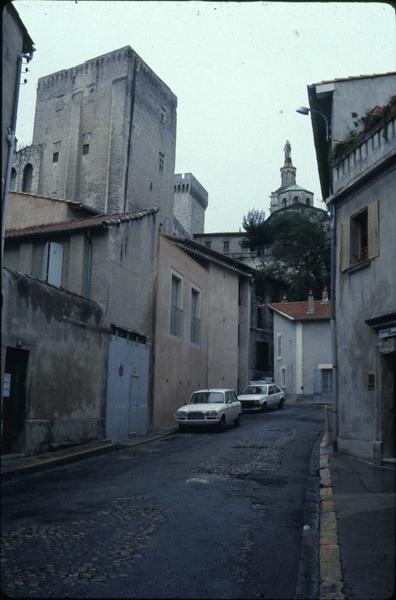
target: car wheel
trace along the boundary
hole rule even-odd
[[[266,412],[268,409],[267,402],[263,402],[263,403],[261,407],[261,412]]]
[[[219,423],[219,431],[224,431],[226,426],[225,416],[223,415]]]
[[[284,407],[284,402],[285,402],[284,398],[280,398],[282,399],[280,400],[278,405],[278,409],[283,409]]]
[[[234,419],[234,425],[235,427],[239,427],[240,425],[240,415],[238,415],[238,417]]]

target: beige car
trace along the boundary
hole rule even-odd
[[[236,426],[240,426],[241,405],[234,390],[230,389],[205,389],[196,391],[192,394],[188,403],[177,410],[175,414],[175,419],[178,424],[179,430],[183,430],[187,426],[198,426],[207,425],[216,426],[222,431],[227,425],[232,424]]]

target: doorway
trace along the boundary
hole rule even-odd
[[[2,442],[2,452],[6,454],[10,453],[21,452],[24,448],[24,435],[26,404],[26,376],[29,351],[15,348],[7,347],[3,389],[2,414],[3,423]]]
[[[395,415],[396,393],[396,352],[392,352],[387,354],[382,354],[381,359],[382,365],[382,397],[383,419],[383,459],[396,458],[396,436]]]

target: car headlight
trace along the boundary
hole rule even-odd
[[[177,411],[176,414],[176,418],[183,419],[187,418],[186,417],[186,413],[181,411]]]
[[[213,411],[209,411],[206,413],[208,417],[217,417],[219,412],[211,410]]]

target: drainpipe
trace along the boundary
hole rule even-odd
[[[330,203],[330,221],[331,243],[331,262],[330,285],[331,311],[330,325],[333,371],[333,392],[334,396],[333,417],[333,447],[334,451],[337,451],[337,440],[339,428],[339,415],[338,410],[339,406],[338,397],[338,380],[337,357],[336,319],[336,297],[335,293],[336,263],[336,204],[331,194],[328,200]]]
[[[22,61],[24,57],[29,63],[33,56],[34,48],[28,53],[19,52],[17,56],[17,64],[12,114],[12,119],[10,128],[8,128],[7,137],[8,150],[7,157],[5,180],[3,189],[2,208],[1,258],[3,263],[4,244],[7,215],[8,211],[9,193],[12,165],[16,142],[16,136],[15,138],[19,95],[20,80],[22,69]]]

